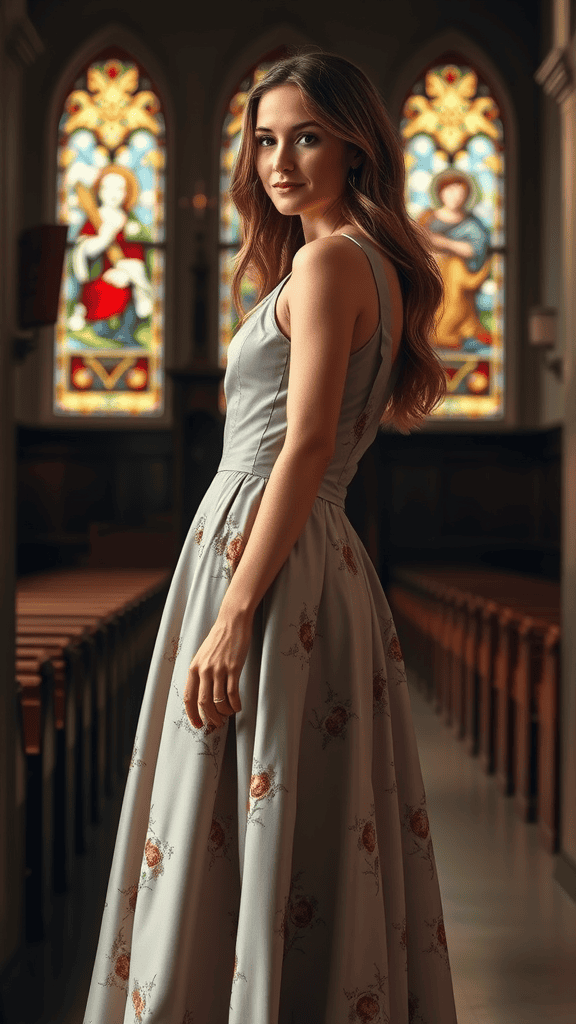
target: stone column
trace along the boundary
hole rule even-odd
[[[570,5],[568,0],[553,0],[553,38],[551,50],[536,72],[536,81],[559,103],[561,118],[560,148],[562,217],[560,303],[560,347],[564,352],[565,403],[562,459],[563,489],[562,587],[562,670],[559,709],[560,721],[560,849],[557,857],[554,876],[561,886],[576,900],[576,552],[576,75],[576,36],[570,38]]]

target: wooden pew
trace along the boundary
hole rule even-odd
[[[43,938],[50,924],[53,908],[54,854],[54,810],[53,806],[55,757],[54,697],[50,673],[19,671],[16,677],[22,714],[22,734],[26,769],[25,796],[25,932],[27,941],[37,941]]]
[[[165,570],[67,570],[40,574],[19,580],[17,598],[16,682],[22,741],[17,764],[21,810],[26,822],[26,937],[32,942],[44,936],[51,917],[51,894],[66,889],[74,856],[87,848],[92,827],[99,822],[104,799],[120,781],[124,785],[133,739],[133,727],[171,573]]]
[[[548,850],[556,849],[558,831],[558,688],[560,648],[559,615],[560,585],[497,570],[451,567],[442,569],[399,569],[389,593],[394,614],[399,605],[401,626],[404,617],[411,618],[408,635],[424,634],[424,627],[416,620],[418,601],[428,600],[436,604],[436,613],[428,614],[428,622],[436,624],[435,655],[429,660],[434,667],[429,673],[437,711],[460,739],[464,739],[471,754],[478,753],[485,771],[495,772],[501,793],[514,795],[516,811],[526,820],[538,819],[541,840]]]

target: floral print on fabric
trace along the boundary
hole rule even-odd
[[[399,931],[399,946],[406,957],[407,949],[407,933],[406,918],[404,917],[401,922],[393,923],[392,927]],[[405,964],[407,972],[408,969],[407,958]]]
[[[320,924],[325,925],[325,921],[318,914],[318,900],[315,896],[308,893],[301,880],[304,871],[299,871],[292,877],[289,893],[285,900],[284,908],[277,912],[281,917],[280,924],[275,930],[282,938],[284,945],[283,958],[293,950],[303,953],[306,952],[303,941],[310,930]]]
[[[356,816],[354,824],[349,826],[350,830],[357,833],[357,848],[363,855],[363,859],[367,867],[362,873],[373,877],[375,884],[375,896],[380,892],[380,876],[378,848],[375,819],[375,806],[372,802],[369,815],[361,819]]]
[[[401,685],[407,682],[405,669],[403,661],[403,656],[392,616],[385,619],[379,616],[382,627],[382,637],[388,665],[388,669],[395,681],[396,685]]]
[[[412,848],[407,852],[411,855],[421,856],[428,862],[430,869],[430,877],[433,878],[435,873],[435,866],[432,842],[426,805],[425,793],[423,791],[419,805],[405,805],[405,811],[401,820],[402,826],[411,841]]]
[[[150,1000],[150,994],[155,985],[155,975],[151,982],[144,984],[139,983],[135,978],[132,988],[131,995],[131,1000],[135,1016],[134,1019],[139,1024],[149,1015],[151,1009]]]
[[[110,969],[105,981],[100,983],[105,986],[111,986],[119,988],[127,994],[128,988],[128,982],[130,970],[130,948],[124,936],[124,930],[122,926],[113,942],[110,952],[106,956],[110,963]]]
[[[214,776],[218,775],[219,760],[222,744],[222,734],[213,723],[208,722],[199,729],[193,727],[184,708],[179,719],[172,723],[177,727],[192,735],[196,742],[198,755],[211,758],[214,766]],[[178,687],[174,685],[174,689],[181,704],[183,705],[183,698]]]
[[[377,964],[374,964],[375,971],[373,980],[364,988],[356,988],[352,990],[344,990],[344,994],[349,1004],[348,1020],[353,1024],[391,1024],[389,1015],[385,1008],[385,1000],[387,976],[381,974]]]
[[[208,868],[211,870],[216,861],[225,859],[230,860],[229,853],[232,841],[232,817],[219,815],[215,814],[212,819],[208,845],[209,861]]]
[[[332,689],[329,682],[327,682],[328,693],[324,703],[328,706],[326,710],[313,709],[314,720],[309,720],[310,725],[319,731],[322,736],[322,749],[326,748],[327,744],[336,738],[344,740],[346,735],[348,722],[352,718],[358,718],[357,714],[351,710],[352,698],[340,699],[336,690]]]
[[[273,800],[280,791],[288,792],[287,788],[277,781],[277,769],[270,763],[266,768],[258,759],[254,758],[249,790],[249,798],[247,804],[247,823],[254,823],[264,826],[265,822],[258,814],[263,808]]]
[[[200,547],[202,544],[203,537],[206,520],[206,514],[199,517],[194,533],[194,542]]]
[[[386,674],[384,669],[380,669],[373,673],[373,717],[376,717],[376,715],[385,714],[390,717],[387,682]]]
[[[174,636],[171,638],[170,645],[171,645],[170,652],[165,654],[164,658],[171,663],[175,663],[182,646],[183,638],[179,636]]]
[[[143,866],[139,888],[141,888],[148,882],[157,880],[165,872],[165,857],[171,858],[174,848],[166,841],[162,841],[156,834],[153,827],[155,823],[151,813],[153,808],[153,804],[150,809],[150,814],[147,832],[148,834],[144,847]]]
[[[247,979],[245,974],[241,972],[239,967],[237,954],[235,955],[234,960],[232,980],[232,996],[234,986],[238,981],[242,981],[247,983]],[[233,1006],[231,1001],[230,1006],[230,1010],[233,1010]]]
[[[336,541],[330,541],[333,548],[340,553],[340,562],[338,568],[341,571],[347,571],[350,575],[354,577],[358,576],[358,565],[352,549],[346,538],[338,537]]]
[[[213,575],[216,577],[223,577],[230,580],[240,560],[246,543],[238,523],[231,512],[227,516],[223,530],[213,539],[212,545],[217,555],[221,559],[218,572]]]
[[[420,1000],[417,996],[410,992],[409,993],[408,1001],[409,1011],[409,1024],[428,1024],[428,1019],[423,1016],[420,1011]]]
[[[280,652],[286,656],[292,656],[298,658],[301,662],[302,669],[309,663],[314,643],[317,636],[322,636],[317,631],[316,625],[319,605],[315,606],[311,615],[308,615],[306,602],[304,602],[300,613],[298,625],[290,622],[289,626],[296,630],[296,642],[286,651]]]
[[[422,952],[432,952],[438,955],[448,969],[449,967],[449,962],[446,936],[443,915],[440,915],[431,921],[425,921],[425,923],[430,930],[430,945]]]
[[[142,767],[146,766],[146,762],[138,758],[138,748],[136,739],[133,748],[131,756],[128,771],[135,767]]]

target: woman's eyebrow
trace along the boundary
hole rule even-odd
[[[316,122],[310,121],[306,121],[300,123],[293,126],[291,130],[295,131],[307,126],[311,126],[320,127]],[[262,131],[270,132],[274,130],[261,126],[255,128],[255,132]]]

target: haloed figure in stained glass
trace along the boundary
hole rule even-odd
[[[143,242],[148,237],[145,227],[131,211],[137,199],[139,186],[136,177],[128,168],[111,164],[99,176],[92,191],[78,182],[76,189],[79,203],[87,217],[77,237],[72,254],[72,268],[81,290],[67,325],[73,333],[91,329],[99,338],[123,347],[139,346],[134,334],[137,322],[150,316],[153,308],[152,288],[146,270]]]
[[[491,336],[479,319],[476,307],[475,294],[490,273],[490,259],[488,255],[489,232],[479,217],[470,210],[478,191],[478,185],[468,173],[449,170],[437,175],[431,184],[431,195],[436,201],[435,207],[426,210],[417,218],[428,233],[434,254],[442,275],[445,289],[444,306],[436,327],[436,343],[440,348],[459,349],[465,352],[479,353],[492,342]]]

